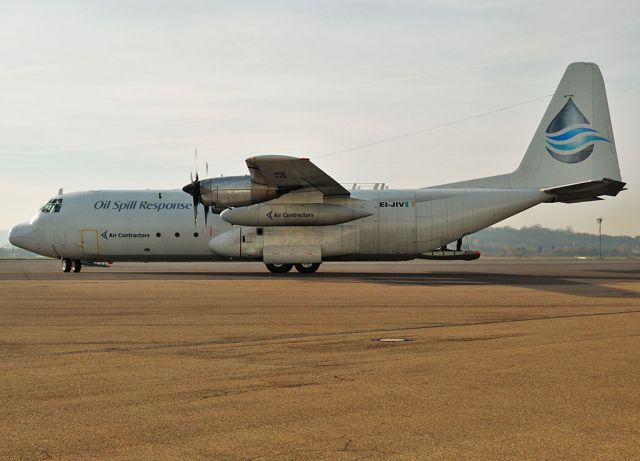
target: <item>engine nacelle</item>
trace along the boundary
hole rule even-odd
[[[200,188],[201,200],[203,204],[213,207],[215,213],[230,207],[240,207],[260,203],[271,200],[280,196],[287,191],[279,191],[277,187],[256,183],[252,180],[250,176],[232,176],[228,177],[215,178],[199,180]]]

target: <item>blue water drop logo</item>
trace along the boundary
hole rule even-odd
[[[611,142],[606,138],[602,137],[598,131],[592,127],[590,123],[577,107],[570,97],[566,104],[554,118],[549,125],[546,131],[546,149],[553,158],[561,162],[570,164],[584,161],[593,153],[595,142]]]

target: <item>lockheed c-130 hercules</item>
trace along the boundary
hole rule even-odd
[[[82,265],[120,261],[175,261],[220,260],[263,261],[271,272],[288,272],[294,267],[300,272],[315,272],[323,261],[338,261],[438,259],[476,259],[479,253],[461,250],[461,238],[541,203],[557,202],[570,203],[598,200],[604,195],[615,196],[623,189],[603,79],[598,66],[592,63],[574,63],[569,65],[518,168],[511,173],[413,190],[352,190],[345,188],[306,158],[273,155],[252,157],[246,160],[250,175],[203,179],[197,176],[181,190],[105,191],[62,193],[48,201],[30,222],[15,226],[10,233],[10,243],[38,254],[61,259],[64,272],[80,272]],[[456,241],[456,250],[448,250],[446,245]]]

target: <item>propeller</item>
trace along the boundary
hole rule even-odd
[[[197,223],[198,215],[198,205],[202,203],[204,207],[205,215],[205,226],[206,228],[210,207],[202,202],[201,187],[198,172],[198,166],[197,149],[195,149],[195,180],[192,173],[190,173],[190,183],[183,187],[183,191],[191,195],[193,200],[194,220],[194,227]],[[208,174],[208,163],[206,163],[206,174]]]

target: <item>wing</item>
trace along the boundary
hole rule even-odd
[[[297,189],[305,187],[313,187],[320,191],[326,196],[350,196],[349,191],[307,159],[287,156],[273,155],[267,155],[253,157],[246,160],[253,181],[262,184],[274,186],[285,189]]]

